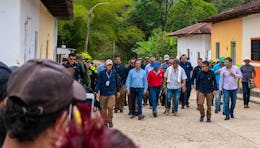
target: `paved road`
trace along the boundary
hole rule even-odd
[[[242,105],[243,101],[238,101],[235,112],[235,119],[224,121],[224,117],[221,113],[215,115],[213,106],[212,111],[212,122],[210,123],[205,122],[201,123],[199,121],[200,113],[196,110],[195,101],[195,93],[193,92],[191,96],[191,107],[188,109],[180,109],[178,118],[172,115],[168,116],[163,114],[164,108],[160,106],[158,110],[158,118],[153,118],[150,107],[144,107],[143,110],[145,116],[146,116],[144,120],[140,121],[136,119],[130,119],[128,115],[128,108],[125,107],[124,113],[118,113],[114,115],[114,127],[120,130],[131,138],[136,144],[142,148],[209,148],[255,148],[260,147],[260,105],[254,104],[250,104],[250,109],[244,109]]]

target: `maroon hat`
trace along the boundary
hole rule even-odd
[[[83,87],[78,82],[74,81],[65,67],[50,60],[32,59],[34,60],[30,60],[19,68],[16,71],[12,73],[8,82],[7,92],[8,98],[13,97],[12,98],[16,97],[23,101],[26,105],[26,107],[31,108],[37,108],[40,110],[40,114],[46,114],[56,112],[63,108],[67,107],[71,102],[73,97],[82,98],[86,97],[86,93]]]

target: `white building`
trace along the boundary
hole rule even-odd
[[[57,43],[57,19],[69,19],[73,17],[72,0],[58,0],[60,1],[52,0],[0,0],[0,42],[1,46],[0,49],[1,53],[0,60],[10,66],[17,65],[19,66],[29,59],[36,58],[44,58],[55,59],[55,54]]]
[[[176,36],[177,38],[177,55],[179,58],[182,54],[186,54],[188,56],[192,66],[196,66],[197,64],[197,60],[198,58],[202,58],[204,60],[208,60],[212,57],[210,57],[211,41],[211,24],[209,23],[198,23],[176,31],[169,34],[169,36]]]

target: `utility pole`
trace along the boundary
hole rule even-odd
[[[90,26],[91,16],[93,12],[93,10],[97,7],[101,5],[108,4],[110,3],[106,2],[100,2],[102,3],[98,3],[92,7],[89,11],[87,21],[86,36],[84,50],[84,52],[87,52],[88,48],[88,44],[89,36]]]

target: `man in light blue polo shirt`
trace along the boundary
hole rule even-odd
[[[142,69],[141,68],[141,61],[139,60],[138,59],[135,63],[135,68],[131,70],[130,71],[127,78],[126,83],[127,94],[130,95],[131,99],[131,114],[132,114],[131,118],[134,118],[135,116],[135,100],[137,97],[138,101],[138,120],[142,120],[144,117],[144,115],[142,115],[142,103],[143,95],[146,93],[148,85],[145,71]]]

